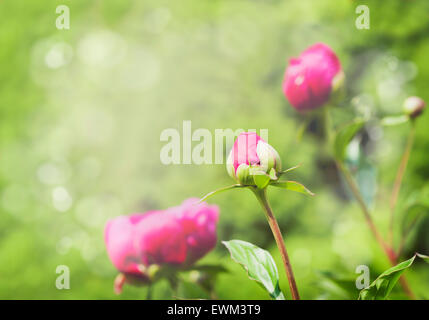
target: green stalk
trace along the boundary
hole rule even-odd
[[[270,205],[267,198],[267,194],[266,188],[261,189],[254,187],[249,189],[251,189],[260,203],[263,209],[272,232],[281,255],[282,259],[285,269],[287,277],[293,300],[299,300],[300,298],[292,268],[290,261],[284,242],[281,232],[276,219],[273,213]]]
[[[406,146],[403,154],[401,160],[396,176],[390,200],[390,214],[389,235],[391,244],[393,247],[394,238],[393,240],[394,219],[395,209],[403,179],[409,159],[414,141],[415,135],[415,124],[412,120],[411,126],[411,130],[410,130]]]
[[[345,178],[345,179],[361,209],[364,215],[366,221],[370,229],[380,246],[384,251],[386,255],[389,259],[389,261],[394,261],[396,258],[395,252],[388,246],[379,232],[376,226],[373,221],[369,211],[357,186],[351,174],[347,168],[340,161],[336,161],[337,166],[338,168]]]
[[[147,288],[147,291],[146,300],[152,300],[152,286],[149,284]]]
[[[372,218],[369,210],[360,192],[358,187],[351,174],[341,160],[336,159],[335,161],[338,168],[344,177],[348,185],[360,207],[363,214],[364,214],[365,220],[369,227],[377,242],[383,250],[390,262],[392,266],[396,265],[398,261],[397,255],[393,249],[385,241],[378,230]],[[332,149],[333,139],[331,122],[328,109],[329,108],[325,107],[324,114],[325,135],[327,140],[328,147]],[[404,291],[411,299],[415,299],[415,295],[412,291],[404,275],[400,276],[400,283]]]

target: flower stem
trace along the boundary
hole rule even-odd
[[[146,300],[152,300],[152,286],[149,284],[147,288],[147,291]]]
[[[322,112],[323,112],[322,116],[324,132],[325,133],[325,137],[327,144],[327,145],[329,149],[332,145],[333,135],[332,131],[332,127],[331,118],[329,112],[329,106],[325,106]]]
[[[395,252],[392,247],[387,244],[382,237],[373,221],[368,208],[351,174],[344,164],[340,160],[336,159],[335,161],[338,168],[344,177],[363,213],[366,221],[377,242],[383,250],[392,266],[395,266],[398,262],[398,256]],[[329,149],[331,148],[333,141],[332,128],[330,116],[328,108],[325,107],[323,120],[324,122],[326,142]],[[404,275],[402,275],[399,280],[404,291],[411,299],[415,299],[415,295],[412,291]],[[411,150],[412,140],[411,141],[409,149]],[[414,132],[412,132],[412,136],[414,136]]]
[[[402,182],[410,156],[415,136],[415,126],[414,122],[412,122],[407,142],[396,176],[390,200],[390,213],[389,234],[390,242],[393,247],[394,216],[395,209]]]
[[[350,173],[344,165],[340,161],[336,161],[338,167],[344,176],[349,186],[363,213],[364,213],[365,219],[371,231],[379,244],[384,251],[392,266],[395,266],[398,262],[398,257],[394,250],[385,242],[383,238],[378,231],[372,219],[368,209],[354,180]],[[404,274],[400,278],[400,283],[404,291],[411,299],[415,299],[415,295],[412,291]]]
[[[277,221],[273,213],[270,205],[268,201],[266,192],[266,188],[261,189],[254,187],[250,189],[254,192],[263,209],[276,242],[282,258],[290,288],[293,300],[299,300],[300,298],[291,265],[281,232],[278,225]]]
[[[388,246],[379,232],[373,221],[369,211],[353,178],[351,174],[344,164],[339,161],[336,161],[337,166],[343,175],[354,196],[358,203],[364,215],[366,221],[372,233],[379,244],[384,251],[389,260],[392,261],[396,259],[396,256],[393,250]]]

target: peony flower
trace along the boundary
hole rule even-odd
[[[274,169],[274,174],[281,171],[281,165],[280,158],[276,150],[267,143],[254,132],[243,132],[237,138],[229,155],[227,162],[227,170],[230,176],[243,185],[254,185],[254,175],[272,175]]]
[[[283,84],[283,91],[286,97],[292,106],[299,111],[305,111],[315,109],[322,106],[329,101],[333,92],[338,90],[341,86],[344,80],[344,74],[339,59],[330,47],[322,43],[319,43],[312,46],[303,52],[300,57],[291,59],[285,73]]]
[[[205,203],[198,203],[199,199],[195,198],[191,198],[184,201],[180,207],[169,209],[175,211],[176,216],[179,220],[184,232],[186,238],[187,252],[187,264],[191,264],[193,263],[202,257],[209,251],[215,247],[217,238],[216,235],[216,229],[218,218],[218,207],[213,205],[208,205]]]
[[[423,111],[425,107],[425,101],[419,97],[415,96],[411,96],[406,99],[404,103],[403,108],[404,112],[411,118],[413,119],[419,116]]]
[[[151,281],[151,268],[166,266],[181,268],[188,267],[194,263],[208,252],[213,249],[216,243],[216,227],[218,219],[218,207],[204,203],[198,203],[198,199],[192,198],[184,201],[181,205],[161,211],[152,211],[142,214],[134,214],[130,216],[121,216],[107,222],[105,229],[105,242],[108,254],[113,264],[121,273],[115,281],[115,292],[120,293],[122,287],[125,282],[136,284],[141,283],[147,283]]]
[[[121,272],[126,274],[141,275],[139,268],[140,259],[134,243],[135,233],[135,227],[146,215],[135,214],[130,216],[121,216],[107,222],[105,227],[104,238],[108,254],[114,266]],[[151,215],[148,211],[147,216]]]

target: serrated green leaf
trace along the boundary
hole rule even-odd
[[[263,288],[267,290],[271,298],[278,300],[285,300],[284,296],[279,287],[279,277],[277,268],[273,258],[272,257],[269,252],[256,246],[251,243],[239,240],[232,240],[230,241],[222,241],[229,251],[233,260],[241,265],[247,271],[249,278],[258,282]]]
[[[346,148],[355,135],[359,132],[366,122],[362,119],[358,119],[346,125],[336,132],[335,136],[334,145],[334,151],[335,157],[339,160],[344,160]]]
[[[301,193],[313,196],[316,195],[308,189],[303,185],[295,181],[283,181],[281,182],[277,182],[270,184],[273,186]]]
[[[359,295],[359,300],[386,300],[403,272],[412,265],[415,259],[416,255],[411,258],[398,264],[382,273],[370,286],[362,290]]]
[[[244,186],[237,184],[229,186],[220,188],[211,192],[207,194],[199,200],[199,204],[200,203],[217,194],[222,192],[236,188],[244,188]]]

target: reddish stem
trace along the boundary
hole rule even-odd
[[[413,121],[408,138],[405,150],[402,157],[396,176],[390,200],[390,219],[389,232],[390,242],[393,247],[393,240],[394,219],[395,209],[403,179],[411,152],[414,141],[415,133],[415,126]]]
[[[280,252],[285,269],[291,292],[293,300],[300,300],[300,298],[295,279],[290,261],[284,242],[281,232],[276,219],[273,213],[267,198],[266,193],[266,188],[260,189],[255,187],[251,189],[253,191],[264,210],[270,227]]]

